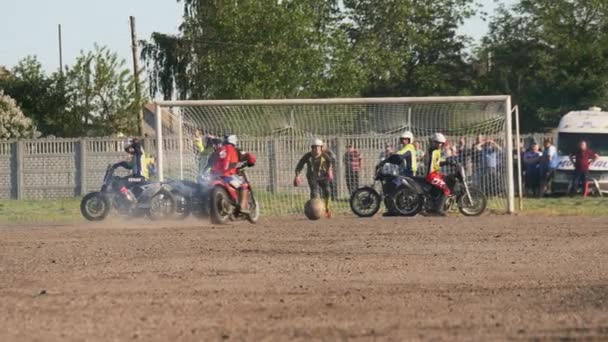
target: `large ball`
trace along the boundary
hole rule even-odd
[[[312,199],[308,201],[307,201],[305,205],[304,212],[307,218],[311,220],[317,220],[321,218],[322,217],[325,210],[325,205],[322,199]]]

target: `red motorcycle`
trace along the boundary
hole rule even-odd
[[[212,224],[224,224],[230,221],[240,220],[245,219],[250,222],[255,224],[259,220],[260,210],[259,205],[255,198],[254,192],[252,188],[245,170],[247,167],[251,167],[255,165],[255,157],[252,153],[244,156],[245,161],[240,162],[238,168],[238,175],[242,177],[244,181],[244,186],[249,192],[248,202],[249,202],[248,212],[244,213],[239,210],[239,190],[220,177],[215,177],[211,179],[210,187],[211,187],[208,198],[209,202],[209,212]]]

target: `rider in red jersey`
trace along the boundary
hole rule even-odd
[[[240,151],[236,148],[237,140],[236,135],[229,135],[225,137],[223,145],[216,151],[217,155],[212,172],[215,175],[219,176],[227,183],[239,190],[239,210],[243,213],[247,213],[248,207],[248,192],[247,185],[238,173],[238,168],[242,165],[240,159]]]

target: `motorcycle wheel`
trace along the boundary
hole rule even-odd
[[[465,192],[463,191],[462,195],[458,197],[458,207],[461,213],[466,216],[478,216],[482,214],[485,210],[487,205],[487,198],[484,193],[480,190],[472,186],[469,186],[469,191],[471,198],[471,202]]]
[[[83,217],[89,221],[100,221],[106,218],[110,211],[111,205],[109,199],[105,196],[99,192],[93,192],[86,195],[81,201],[80,210]]]
[[[183,220],[187,218],[191,213],[190,207],[190,203],[182,196],[178,194],[173,193],[172,196],[174,197],[176,206],[175,211],[175,219],[179,220]]]
[[[249,207],[250,212],[247,216],[247,219],[250,223],[255,224],[259,220],[260,210],[257,200],[253,199],[254,200],[250,200]]]
[[[350,200],[350,206],[353,213],[360,217],[371,217],[375,215],[380,208],[381,202],[381,196],[374,188],[370,187],[363,187],[358,189],[351,195]]]
[[[210,219],[213,224],[226,224],[233,212],[233,207],[230,200],[229,196],[226,191],[226,190],[220,187],[216,187],[211,191],[210,198]]]
[[[150,199],[150,207],[147,214],[150,219],[154,221],[164,219],[174,214],[176,206],[175,200],[168,191],[160,191]]]
[[[422,209],[420,197],[416,191],[412,189],[405,186],[399,186],[396,190],[390,199],[389,204],[390,202],[389,212],[394,212],[400,215],[409,217],[417,215]]]

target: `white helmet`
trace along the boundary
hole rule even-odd
[[[235,146],[236,146],[238,140],[236,135],[231,134],[226,136],[225,141],[226,143],[231,144]]]
[[[413,142],[414,136],[412,132],[410,131],[405,131],[405,132],[401,134],[399,138],[402,139],[410,139],[410,143]]]
[[[311,146],[322,146],[320,147],[324,146],[324,144],[322,140],[320,139],[313,139],[311,143]]]
[[[432,140],[439,143],[445,143],[446,141],[446,140],[445,136],[441,133],[434,133],[432,136]]]

